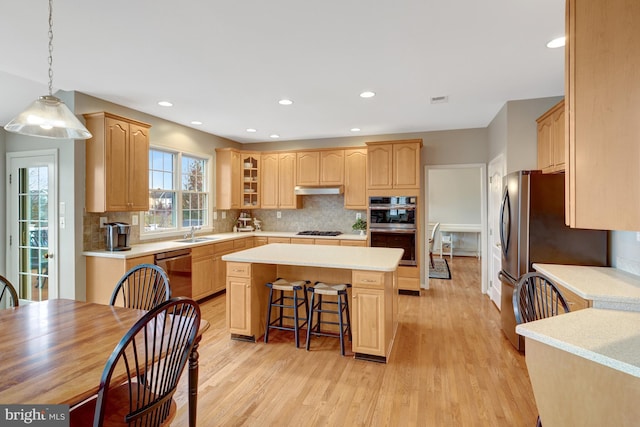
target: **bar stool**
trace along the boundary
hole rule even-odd
[[[268,343],[269,329],[289,330],[295,332],[295,340],[296,348],[299,348],[299,330],[307,324],[307,319],[303,316],[301,319],[298,313],[300,306],[304,305],[305,309],[305,313],[308,312],[308,302],[306,293],[306,289],[310,281],[304,280],[290,282],[282,278],[278,278],[274,281],[265,284],[270,288],[266,322],[266,328],[263,342]],[[272,306],[280,309],[278,315],[272,322],[271,317]],[[283,324],[284,319],[293,319],[293,326],[288,326]],[[283,309],[293,309],[293,315],[286,315]],[[279,291],[279,295],[274,300],[274,291]],[[302,291],[302,298],[297,294]],[[286,295],[285,292],[291,292],[291,295]]]
[[[315,282],[314,287],[307,287],[307,292],[311,293],[311,297],[307,322],[307,333],[306,350],[308,351],[310,347],[311,335],[321,336],[340,337],[341,356],[345,355],[344,337],[346,332],[350,341],[352,339],[348,298],[348,289],[352,284],[329,284],[321,282]],[[325,324],[338,325],[339,329],[338,333],[325,332],[321,330],[321,324]],[[322,314],[333,314],[338,316],[338,322],[323,320]],[[323,300],[323,295],[329,295],[338,297],[336,301],[331,301]],[[338,306],[335,310],[324,308],[322,304],[328,304]],[[313,314],[317,312],[317,322],[313,324]],[[314,299],[317,293],[319,300]],[[346,313],[346,319],[343,317]]]

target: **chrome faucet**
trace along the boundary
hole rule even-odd
[[[192,242],[195,242],[195,232],[196,230],[200,230],[202,228],[199,226],[191,226],[190,231],[184,235],[184,238],[186,239],[190,238]]]

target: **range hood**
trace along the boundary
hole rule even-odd
[[[335,195],[343,193],[343,186],[338,186],[325,187],[311,186],[295,186],[294,191],[295,195]]]

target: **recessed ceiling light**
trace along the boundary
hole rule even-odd
[[[194,125],[201,125],[204,123],[200,121],[191,121],[191,124]]]
[[[271,133],[270,138],[274,138],[275,139],[281,137],[277,134],[272,134]]]
[[[361,131],[361,129],[356,127],[352,128],[349,130],[352,132],[357,132]]]
[[[549,48],[557,48],[565,46],[566,37],[562,36],[554,39],[548,42],[546,46]]]
[[[159,104],[158,105],[165,107],[170,107],[174,105],[171,102],[167,101],[161,101],[157,103]]]
[[[370,98],[375,96],[375,93],[371,91],[367,91],[360,93],[360,97],[365,98]]]
[[[293,103],[293,101],[288,99],[282,99],[277,102],[281,105],[292,105]]]
[[[257,131],[256,129],[252,128],[247,128],[246,131],[247,132],[253,133]]]

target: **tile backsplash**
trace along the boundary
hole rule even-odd
[[[313,195],[311,196],[302,196],[303,209],[293,209],[272,210],[258,209],[247,211],[252,216],[262,221],[262,230],[267,231],[289,231],[294,232],[306,230],[339,231],[346,234],[356,234],[352,229],[352,225],[355,221],[357,212],[361,214],[363,219],[366,219],[366,210],[349,210],[344,208],[344,195]],[[84,250],[100,250],[105,248],[105,230],[99,227],[101,217],[107,217],[107,222],[123,222],[132,224],[132,212],[110,212],[108,213],[85,213],[83,220],[83,244]],[[226,219],[222,219],[221,211],[218,211],[217,220],[214,221],[214,233],[231,232],[236,221],[242,211],[238,210],[226,210]],[[130,244],[140,243],[140,225],[131,225]],[[277,218],[277,212],[281,212],[281,218]],[[166,236],[156,240],[167,240]],[[144,240],[148,242],[153,240]]]

